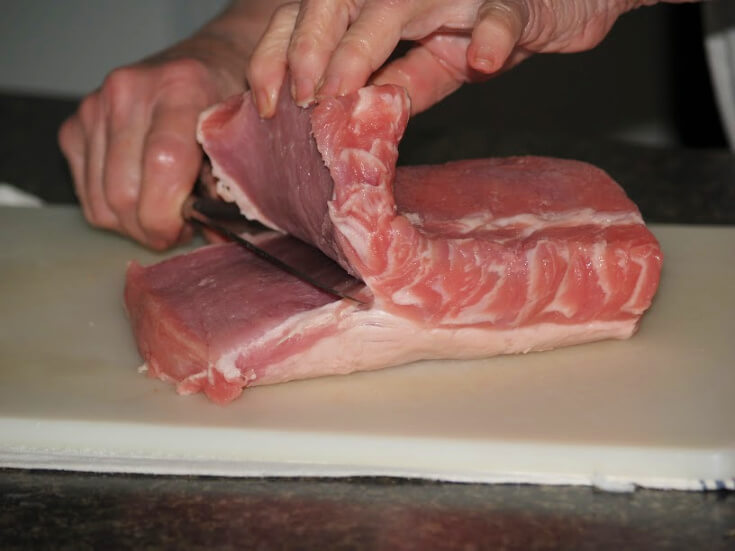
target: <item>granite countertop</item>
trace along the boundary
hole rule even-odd
[[[629,494],[612,494],[585,487],[462,484],[386,478],[325,479],[295,478],[234,479],[210,477],[122,475],[0,469],[0,549],[78,549],[113,548],[486,549],[735,549],[735,496],[726,492],[694,493],[642,490]],[[402,162],[411,164],[490,155],[541,154],[588,160],[610,172],[638,204],[648,222],[704,224],[735,224],[735,156],[726,150],[662,149],[638,147],[592,138],[517,132],[491,136],[485,129],[466,124],[460,129],[439,124],[430,117],[415,119],[401,147]],[[75,101],[0,94],[0,182],[10,182],[53,203],[74,203],[73,188],[55,141],[60,121],[75,109]]]
[[[729,494],[641,491],[629,494],[602,493],[589,488],[512,485],[461,484],[381,478],[337,479],[232,479],[209,477],[114,475],[0,470],[0,543],[3,549],[47,547],[77,549],[117,548],[306,549],[592,549],[735,549],[735,499]]]

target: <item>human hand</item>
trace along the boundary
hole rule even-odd
[[[195,141],[195,131],[198,113],[220,97],[207,68],[194,59],[181,59],[139,64],[115,70],[108,76],[100,89],[84,98],[75,114],[64,122],[59,132],[59,143],[69,163],[78,197],[86,217],[95,226],[121,232],[153,248],[163,249],[182,239],[183,222],[179,213],[180,206],[193,187],[201,162],[201,154]]]
[[[199,114],[210,105],[244,89],[246,61],[274,8],[273,0],[240,0],[232,3],[226,11],[191,38],[141,62],[112,71],[100,88],[83,99],[76,113],[64,122],[59,132],[59,144],[69,163],[76,191],[86,218],[95,226],[121,232],[155,249],[164,249],[187,237],[191,232],[182,219],[180,209],[186,197],[191,193],[202,163],[202,152],[196,141],[196,127]]]
[[[640,5],[658,3],[654,0],[398,0],[305,0],[283,6],[276,12],[250,59],[248,78],[259,112],[265,117],[273,116],[277,97],[287,71],[291,74],[291,93],[298,104],[307,105],[316,98],[349,93],[369,82],[398,84],[407,88],[414,113],[427,109],[466,82],[482,80],[517,64],[535,52],[575,52],[590,49],[601,41],[621,14]],[[401,39],[413,41],[416,45],[404,56],[385,64]]]

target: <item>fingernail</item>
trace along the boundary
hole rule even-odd
[[[495,71],[495,62],[492,50],[487,47],[481,46],[475,51],[471,65],[476,70],[486,73],[490,73]]]
[[[301,107],[305,107],[314,101],[314,84],[312,80],[304,77],[295,79],[291,84],[291,92],[295,102]]]
[[[268,118],[272,113],[274,109],[275,99],[272,93],[261,91],[256,92],[256,106],[258,110],[259,114],[262,118]]]
[[[341,90],[342,83],[340,77],[336,75],[329,75],[319,88],[317,92],[317,97],[336,96],[340,94]]]

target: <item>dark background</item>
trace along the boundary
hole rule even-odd
[[[592,51],[575,54],[551,54],[535,56],[510,72],[484,83],[467,86],[411,121],[401,149],[401,162],[409,164],[442,162],[450,159],[513,154],[560,154],[554,146],[560,141],[585,144],[591,141],[604,141],[656,148],[726,148],[713,96],[703,45],[700,5],[695,4],[669,5],[663,4],[625,14],[602,44]],[[0,141],[0,181],[23,184],[30,189],[43,189],[46,198],[53,201],[69,201],[71,185],[65,164],[55,144],[58,125],[74,111],[78,99],[0,90],[0,119],[7,130]]]

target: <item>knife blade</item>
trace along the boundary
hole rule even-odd
[[[338,298],[347,299],[360,304],[366,304],[362,300],[337,290],[320,282],[302,271],[284,262],[246,239],[223,224],[213,220],[246,220],[239,211],[235,205],[230,206],[222,201],[203,197],[189,196],[182,207],[182,215],[185,220],[196,225],[209,229],[221,234],[263,260],[318,289]],[[247,220],[249,224],[259,225],[261,230],[266,228],[260,224]]]

